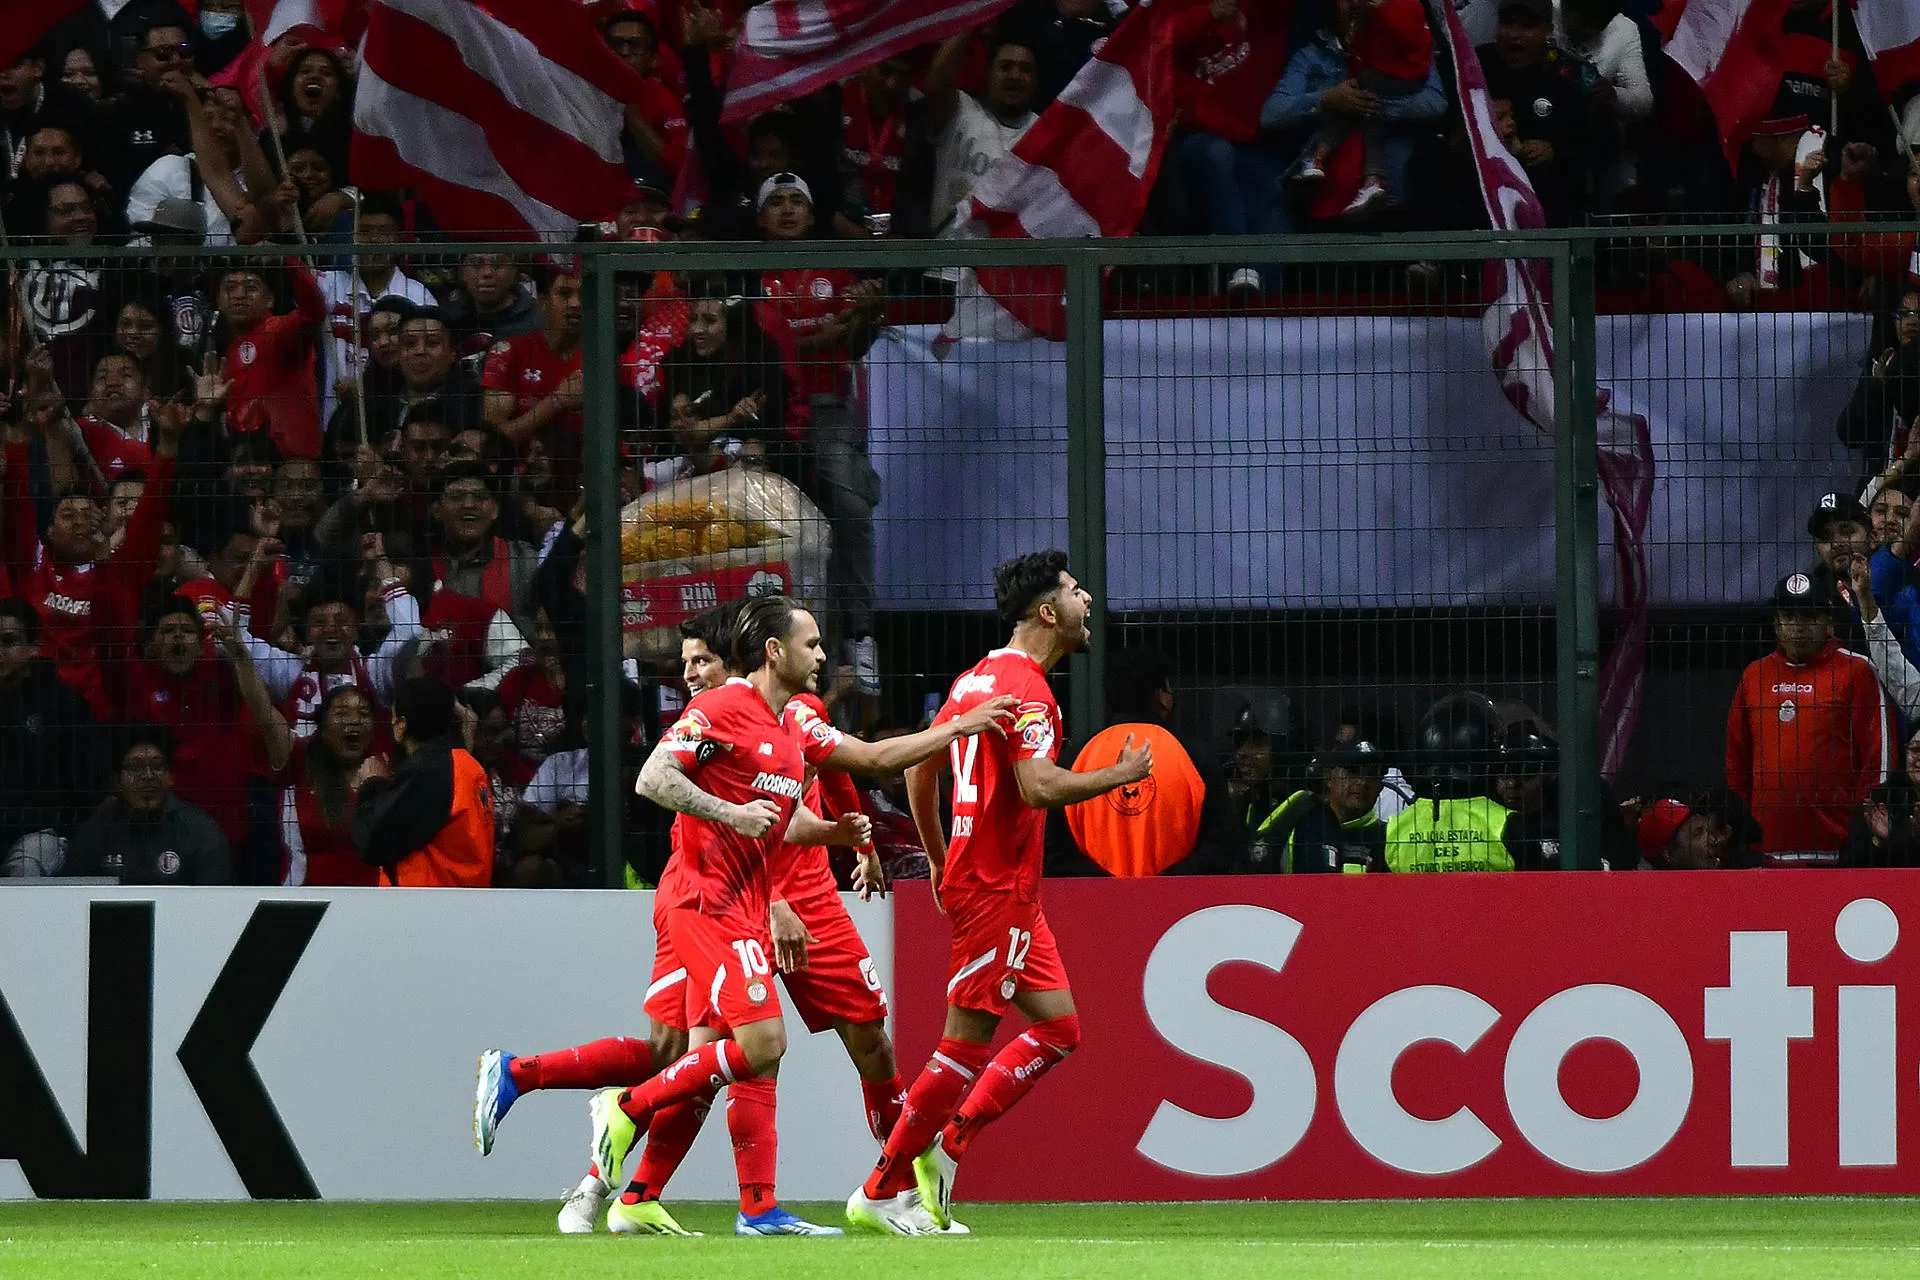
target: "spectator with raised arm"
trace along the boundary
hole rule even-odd
[[[189,121],[179,95],[169,91],[165,83],[168,75],[184,76],[192,70],[194,51],[190,31],[177,21],[160,20],[142,31],[124,93],[101,110],[98,133],[107,151],[105,173],[116,191],[128,191],[153,163],[164,156],[185,154],[193,148]]]
[[[317,338],[327,309],[312,272],[299,258],[287,258],[283,271],[294,305],[291,312],[276,313],[273,282],[265,263],[256,261],[230,267],[220,274],[216,297],[230,336],[222,355],[221,371],[231,383],[224,407],[230,433],[266,433],[284,456],[319,457],[322,442],[314,361]]]
[[[282,864],[279,883],[289,886],[370,886],[378,883],[378,870],[359,859],[353,843],[353,822],[362,786],[387,766],[381,744],[385,736],[376,703],[357,685],[351,683],[334,686],[317,705],[311,732],[291,741],[278,812]]]
[[[962,33],[941,44],[928,69],[923,86],[936,152],[930,214],[936,234],[944,238],[953,234],[955,221],[976,184],[994,164],[1005,158],[1038,118],[1034,108],[1038,72],[1033,50],[1015,39],[1001,38],[989,43],[985,96],[978,98],[960,89],[959,79],[974,36]]]
[[[645,179],[670,192],[686,156],[690,129],[681,96],[654,76],[660,47],[659,33],[651,17],[638,10],[625,10],[608,19],[601,29],[608,44],[642,79],[641,97],[625,106],[621,144],[628,171],[637,179]]]

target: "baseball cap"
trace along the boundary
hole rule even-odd
[[[811,204],[812,198],[809,186],[803,179],[793,172],[783,171],[771,175],[760,187],[755,209],[763,209],[774,194],[784,190],[798,191]]]
[[[655,180],[645,177],[634,178],[632,185],[632,193],[627,201],[628,205],[647,202],[670,205],[672,201],[670,191]]]
[[[1834,610],[1843,604],[1833,586],[1824,578],[1801,572],[1795,572],[1782,577],[1772,596],[1772,604],[1777,609]]]
[[[1497,13],[1502,16],[1512,10],[1521,10],[1545,22],[1551,23],[1553,19],[1553,9],[1552,0],[1501,0]]]
[[[1805,112],[1766,118],[1758,122],[1754,127],[1752,133],[1753,137],[1786,136],[1795,135],[1805,132],[1810,126],[1810,118]]]
[[[1352,770],[1364,770],[1383,776],[1387,772],[1388,764],[1381,749],[1367,739],[1357,739],[1352,741],[1330,745],[1316,755],[1313,762],[1313,772],[1322,773],[1336,767]]]
[[[1818,499],[1806,525],[1808,535],[1822,539],[1833,522],[1850,521],[1866,526],[1870,523],[1868,513],[1858,500],[1850,494],[1834,492],[1823,495]]]
[[[1656,864],[1664,860],[1667,848],[1680,827],[1692,813],[1692,808],[1678,800],[1667,798],[1656,801],[1641,813],[1636,835],[1636,841],[1639,852],[1648,861]]]
[[[204,207],[199,201],[178,197],[167,197],[160,200],[148,218],[132,225],[131,230],[138,233],[183,236],[204,240],[207,232],[207,221]]]

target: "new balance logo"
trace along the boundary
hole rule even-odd
[[[772,756],[774,753],[773,745],[769,742],[763,742],[759,748],[758,754]]]

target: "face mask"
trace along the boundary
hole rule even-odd
[[[239,15],[234,13],[206,12],[200,15],[201,30],[211,39],[220,39],[234,31],[239,24]]]

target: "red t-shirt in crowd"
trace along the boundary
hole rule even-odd
[[[801,798],[804,763],[797,738],[747,680],[735,678],[697,695],[661,742],[682,760],[687,776],[703,791],[736,805],[769,799],[780,812],[764,837],[751,838],[725,824],[681,814],[676,818],[675,862],[679,863],[680,901],[706,915],[740,925],[744,937],[759,937],[767,931],[771,865],[783,846],[781,838]]]
[[[1005,736],[988,733],[957,741],[949,748],[953,764],[952,834],[941,886],[976,891],[1015,892],[1022,902],[1037,899],[1044,851],[1045,814],[1023,800],[1013,770],[1018,761],[1043,758],[1057,761],[1062,731],[1060,712],[1043,669],[1031,656],[1015,648],[995,650],[957,680],[933,724],[945,724],[989,699],[1007,694],[1017,698],[1014,724]]]
[[[171,458],[156,459],[139,503],[130,515],[123,545],[107,560],[65,566],[53,560],[40,541],[29,483],[29,449],[24,443],[5,447],[5,476],[0,478],[0,558],[5,560],[12,593],[36,607],[42,623],[41,654],[55,664],[59,677],[87,700],[97,720],[113,720],[118,707],[106,677],[107,664],[120,661],[133,644],[141,591],[156,573],[175,465]]]
[[[563,690],[549,679],[544,665],[538,662],[528,662],[511,669],[501,680],[497,689],[498,701],[513,727],[515,750],[524,759],[536,765],[557,749],[566,726]]]
[[[288,314],[268,316],[248,332],[232,336],[222,360],[222,375],[232,383],[225,410],[229,429],[241,435],[265,430],[285,457],[318,458],[323,438],[314,360],[316,336],[326,317],[325,302],[311,271],[296,258],[288,258],[285,270],[296,309]]]
[[[655,78],[647,78],[642,85],[642,91],[634,104],[642,118],[660,134],[663,142],[662,152],[656,163],[668,173],[677,175],[687,153],[689,125],[681,96]]]
[[[755,305],[758,324],[778,344],[785,367],[788,407],[785,422],[789,434],[799,438],[810,421],[810,399],[814,396],[850,397],[854,392],[853,355],[845,345],[801,354],[796,343],[840,315],[848,306],[845,294],[857,278],[846,269],[802,268],[762,273],[763,299]]]
[[[1355,70],[1371,70],[1408,81],[1423,81],[1433,67],[1433,38],[1421,0],[1377,0],[1353,40],[1351,64]]]
[[[854,80],[842,86],[843,166],[860,176],[869,210],[875,212],[891,212],[906,151],[906,117],[904,101],[890,117],[874,119],[864,83]]]
[[[242,700],[231,667],[211,653],[211,646],[185,678],[177,681],[144,660],[126,663],[121,719],[128,723],[165,726],[173,736],[175,747],[172,769],[173,791],[211,816],[231,842],[247,839],[251,818],[250,779],[259,771],[259,736]]]
[[[1288,25],[1291,5],[1249,5],[1233,18],[1216,24],[1211,15],[1209,0],[1197,0],[1174,18],[1172,33],[1175,51],[1175,99],[1189,127],[1237,143],[1252,143],[1258,136],[1260,111],[1281,76],[1288,56]]]

